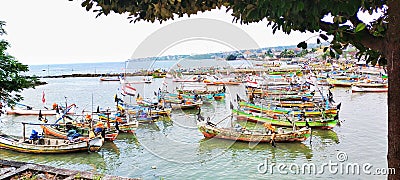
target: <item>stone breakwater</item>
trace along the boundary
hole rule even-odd
[[[130,178],[115,176],[94,173],[92,172],[73,170],[58,168],[42,165],[30,163],[2,160],[0,158],[0,179],[69,179],[92,180],[96,179],[109,180],[137,180],[137,178]]]

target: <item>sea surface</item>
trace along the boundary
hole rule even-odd
[[[99,172],[108,174],[135,178],[152,179],[368,179],[386,179],[385,175],[369,175],[367,171],[374,173],[377,168],[387,168],[387,93],[351,93],[351,90],[344,88],[336,88],[332,90],[335,102],[342,102],[340,114],[341,126],[337,126],[332,130],[313,130],[312,138],[300,143],[278,143],[275,148],[268,144],[261,144],[237,142],[215,139],[205,139],[196,127],[196,111],[177,111],[172,113],[171,119],[167,119],[150,124],[140,125],[135,134],[120,134],[116,141],[106,143],[99,153],[79,153],[55,155],[33,155],[4,150],[0,150],[0,158],[4,159],[36,163],[58,167]],[[53,103],[66,104],[76,103],[79,114],[94,110],[98,106],[103,109],[115,109],[114,94],[123,97],[119,94],[120,82],[102,82],[96,77],[81,77],[79,78],[64,78],[44,79],[48,84],[25,90],[21,93],[26,99],[21,103],[40,108],[44,106],[50,107]],[[31,66],[32,73],[46,73],[61,74],[74,72],[79,73],[118,72],[125,71],[126,63],[110,63]],[[211,118],[213,122],[218,122],[230,114],[229,102],[236,98],[236,94],[244,95],[244,87],[227,87],[228,93],[225,102],[214,102],[209,105],[202,105],[202,116]],[[22,136],[22,122],[39,122],[36,116],[17,116],[3,115],[0,119],[0,133],[18,136]],[[169,79],[155,79],[152,84],[136,84],[139,95],[150,98],[157,89],[166,86],[171,89],[182,84],[173,82]],[[312,164],[316,166],[317,173],[297,172],[298,167]],[[360,165],[360,173],[345,170],[350,165]],[[27,126],[26,137],[32,128],[40,131],[40,127]],[[219,124],[223,126],[229,126],[229,119]],[[41,100],[44,91],[46,101],[44,105]],[[366,165],[372,166],[365,171],[361,168]],[[47,116],[50,121],[55,120],[54,116]],[[152,68],[154,67],[141,67],[139,62],[137,68]],[[172,66],[177,63],[170,61],[168,65]],[[132,79],[141,79],[146,77],[132,77]],[[133,99],[125,97],[125,102]],[[165,66],[160,65],[159,68],[169,68]],[[269,167],[267,173],[263,167]],[[278,166],[286,166],[279,170]],[[328,164],[333,165],[330,170]],[[42,71],[47,66],[48,70]]]

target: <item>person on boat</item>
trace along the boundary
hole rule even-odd
[[[235,124],[234,128],[236,132],[241,132],[243,129],[243,127],[239,124]]]
[[[273,127],[271,123],[264,123],[263,125],[266,130],[267,130],[268,134],[273,133],[275,132],[276,128],[274,125]]]
[[[92,118],[90,114],[86,114],[85,116],[85,120],[89,121],[93,119]]]
[[[207,117],[206,123],[208,123],[206,124],[212,127],[215,127],[217,125],[215,124],[210,121],[210,117]]]
[[[67,134],[67,137],[70,142],[74,142],[82,135],[78,133],[77,132],[75,129],[70,129]]]
[[[41,138],[43,137],[41,136],[39,136],[37,131],[36,130],[32,130],[29,140],[35,141]]]
[[[103,132],[104,128],[104,124],[103,123],[99,121],[99,123],[98,121],[95,127],[94,132],[96,135],[97,135]]]
[[[52,106],[52,110],[54,110],[58,109],[58,107],[57,103],[53,103]]]

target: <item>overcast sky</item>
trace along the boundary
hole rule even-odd
[[[21,62],[25,64],[50,64],[90,62],[103,62],[124,61],[130,58],[138,45],[149,35],[159,29],[175,21],[169,21],[165,23],[151,23],[147,22],[131,23],[126,18],[126,16],[114,14],[95,18],[96,14],[92,12],[88,12],[80,6],[81,1],[55,0],[20,1],[14,0],[2,0],[0,8],[0,20],[7,21],[6,30],[9,35],[1,37],[6,39],[10,42],[12,47],[9,49],[9,53],[14,56]],[[234,23],[234,25],[242,29],[247,33],[258,43],[259,47],[270,47],[284,45],[294,45],[313,36],[311,33],[305,34],[294,32],[289,35],[278,32],[273,36],[271,27],[266,27],[266,21],[249,25],[242,25]],[[171,54],[183,54],[206,53],[212,49],[214,52],[221,51],[225,51],[224,47],[212,46],[205,48],[199,45],[198,48],[173,48],[166,53]],[[233,18],[231,15],[225,13],[225,10],[215,10],[190,17],[193,18],[210,18],[226,22],[231,23]],[[196,47],[196,42],[191,42],[190,46]],[[176,22],[187,18],[175,19]]]

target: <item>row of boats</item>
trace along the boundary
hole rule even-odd
[[[198,130],[207,138],[217,138],[249,142],[271,143],[304,141],[312,135],[312,129],[332,129],[340,124],[339,115],[341,104],[334,101],[331,87],[338,87],[338,81],[351,80],[352,86],[366,88],[388,88],[385,84],[386,79],[381,77],[379,82],[370,78],[353,77],[352,74],[343,73],[339,75],[331,74],[317,74],[308,69],[303,72],[292,72],[257,75],[244,74],[240,76],[223,78],[192,76],[176,78],[172,77],[171,82],[175,88],[173,92],[160,88],[154,92],[154,96],[147,98],[136,92],[135,83],[119,78],[121,95],[135,97],[135,101],[132,105],[114,95],[115,110],[99,110],[83,115],[76,115],[73,104],[62,108],[57,105],[50,110],[27,108],[22,109],[14,108],[7,109],[7,113],[11,115],[38,115],[41,123],[27,123],[23,125],[36,125],[42,128],[45,138],[33,132],[31,137],[18,139],[5,135],[1,135],[0,142],[0,147],[22,152],[37,153],[64,153],[78,151],[98,151],[105,141],[114,141],[120,133],[130,133],[134,134],[140,123],[151,123],[160,119],[167,118],[177,110],[184,110],[197,109]],[[229,103],[231,108],[228,116],[221,120],[211,119],[201,111],[201,107],[211,104],[215,101]],[[245,87],[246,96],[240,95],[236,92],[227,92],[227,86]],[[56,120],[53,124],[43,119],[43,115],[56,115]],[[221,127],[220,122],[230,120],[231,127]],[[243,126],[241,122],[255,122],[256,126],[249,127]],[[236,99],[226,99],[227,93]],[[377,80],[380,76],[375,76]]]

